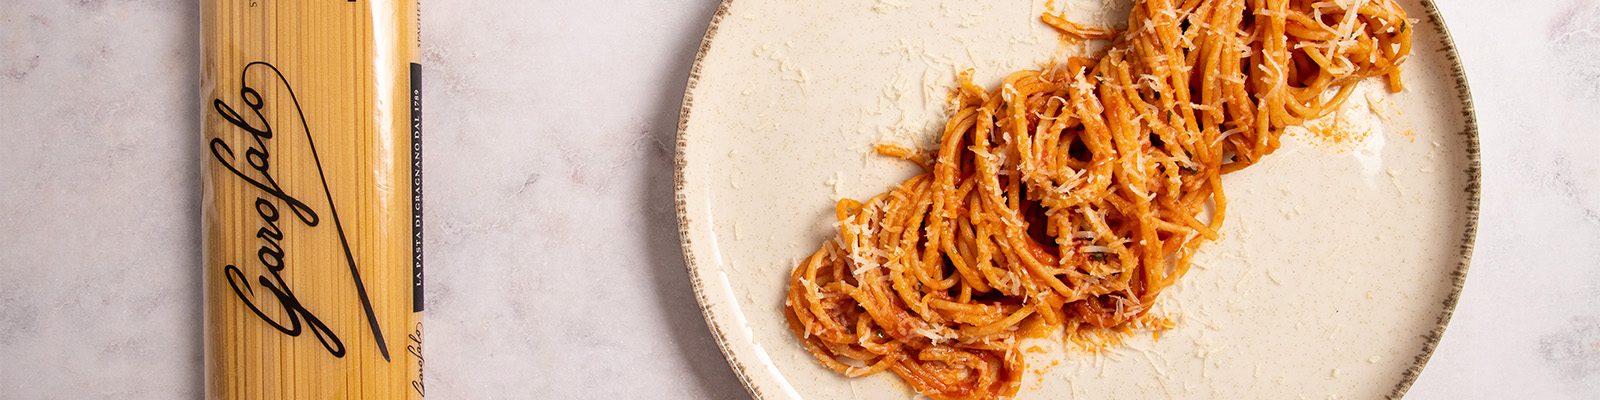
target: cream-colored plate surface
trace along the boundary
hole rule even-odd
[[[1392,96],[1370,81],[1330,123],[1361,138],[1341,144],[1303,130],[1292,131],[1283,148],[1255,167],[1223,178],[1231,202],[1224,239],[1208,245],[1180,286],[1165,293],[1161,310],[1175,317],[1178,327],[1156,339],[1144,334],[1102,354],[1067,354],[1060,343],[1039,342],[1018,398],[1347,398],[1400,397],[1424,365],[1449,318],[1465,274],[1475,229],[1478,187],[1476,132],[1467,88],[1447,34],[1430,4],[1401,0],[1419,26],[1404,78],[1408,89]],[[830,236],[833,204],[838,197],[867,198],[919,172],[915,166],[871,154],[870,146],[881,141],[928,147],[944,122],[943,100],[956,68],[975,68],[980,84],[992,88],[1004,74],[1074,52],[1036,18],[1050,6],[1044,1],[819,1],[725,0],[707,32],[689,84],[680,125],[676,183],[681,236],[691,278],[709,325],[734,369],[754,396],[765,399],[909,398],[915,393],[890,373],[850,380],[824,368],[790,335],[781,312],[789,270]],[[1118,20],[1126,11],[1100,0],[1052,1],[1079,21]]]

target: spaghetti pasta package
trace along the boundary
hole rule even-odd
[[[424,397],[422,343],[422,214],[420,110],[419,19],[417,0],[202,0],[203,126],[202,209],[206,398],[215,399],[417,399]]]

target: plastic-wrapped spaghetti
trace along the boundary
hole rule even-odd
[[[213,399],[394,399],[422,397],[422,226],[420,138],[420,71],[417,48],[419,14],[417,0],[203,0],[202,9],[203,76],[203,257],[205,302],[206,396]]]

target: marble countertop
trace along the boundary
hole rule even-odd
[[[429,394],[444,399],[555,398],[746,398],[746,394],[723,360],[697,309],[679,248],[672,198],[672,148],[682,92],[696,50],[716,1],[515,2],[467,0],[424,4],[428,277],[427,310]],[[197,2],[173,0],[23,1],[0,4],[0,399],[197,398],[201,392],[199,247]],[[1460,304],[1436,352],[1408,399],[1600,399],[1600,158],[1592,155],[1600,142],[1591,119],[1600,114],[1600,2],[1585,0],[1490,1],[1449,0],[1439,6],[1458,44],[1475,98],[1482,135],[1483,195],[1477,250]],[[601,293],[602,302],[573,303],[591,293]]]

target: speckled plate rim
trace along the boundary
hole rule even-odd
[[[1415,382],[1436,348],[1455,310],[1470,266],[1478,224],[1482,180],[1478,125],[1471,92],[1457,47],[1434,0],[1420,0],[1430,24],[1440,36],[1441,46],[1453,76],[1462,111],[1466,149],[1468,159],[1466,195],[1466,224],[1459,248],[1459,259],[1451,277],[1452,289],[1445,299],[1442,310],[1435,325],[1429,332],[1421,349],[1416,353],[1412,365],[1405,370],[1400,381],[1391,391],[1387,398],[1402,398]],[[677,132],[674,168],[674,192],[680,242],[686,267],[697,302],[710,331],[728,363],[750,395],[756,399],[769,399],[751,380],[749,368],[730,351],[729,337],[724,332],[729,325],[711,311],[703,282],[705,278],[692,250],[686,197],[685,152],[689,143],[687,127],[693,112],[694,98],[705,59],[734,0],[722,0],[711,20],[697,52],[684,93]]]

